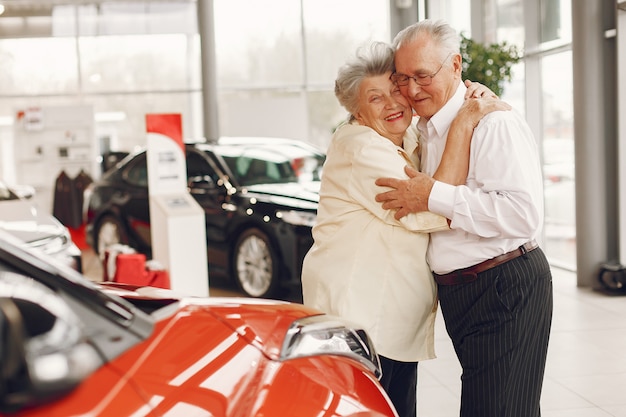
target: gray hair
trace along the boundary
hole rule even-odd
[[[425,19],[405,28],[396,35],[393,41],[393,45],[394,51],[398,49],[405,44],[413,42],[422,36],[428,36],[436,45],[440,46],[441,57],[442,59],[446,56],[452,53],[460,53],[460,37],[456,30],[450,26],[447,22],[441,19],[437,20]]]
[[[382,42],[373,42],[371,45],[358,48],[354,57],[340,68],[335,83],[335,95],[340,103],[350,114],[349,121],[355,120],[354,114],[358,113],[359,91],[361,83],[366,77],[378,76],[394,70],[394,50],[389,44]]]

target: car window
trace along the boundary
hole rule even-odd
[[[320,181],[325,157],[324,152],[304,142],[281,140],[264,142],[260,141],[246,141],[245,138],[239,141],[233,138],[226,138],[213,148],[213,152],[224,160],[236,181],[241,185],[251,185],[265,183],[282,183]]]
[[[297,177],[288,160],[271,160],[252,157],[244,154],[244,155],[233,157],[228,156],[224,157],[225,162],[227,163],[241,185],[249,185],[269,183],[282,183],[297,182]]]
[[[127,182],[133,185],[141,187],[148,187],[148,178],[147,169],[146,154],[142,153],[135,158],[128,166],[124,174],[124,176]]]
[[[321,180],[323,165],[325,161],[325,157],[322,155],[313,154],[307,156],[297,157],[292,160],[292,166],[300,182],[307,181],[319,181]]]
[[[274,152],[287,160],[291,161],[291,165],[299,181],[320,181],[322,170],[325,159],[324,153],[311,146],[309,146],[305,143],[300,143],[281,144],[274,148]]]
[[[210,177],[213,182],[217,183],[219,179],[219,176],[207,161],[206,159],[199,154],[191,151],[187,152],[186,162],[187,176],[188,178],[197,177]]]

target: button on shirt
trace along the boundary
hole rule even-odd
[[[428,261],[434,273],[443,274],[462,268],[468,267],[510,251],[534,238],[539,239],[543,222],[543,183],[540,162],[536,142],[526,121],[516,111],[498,111],[487,114],[474,130],[471,144],[468,179],[465,185],[454,186],[437,181],[432,188],[429,200],[429,210],[451,219],[450,230],[431,234],[431,243],[428,250]],[[455,94],[440,111],[428,120],[420,119],[418,126],[422,139],[421,170],[432,176],[439,165],[452,121],[463,103],[466,88],[461,82]]]

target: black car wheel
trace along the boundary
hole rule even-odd
[[[99,221],[96,236],[96,250],[101,259],[104,258],[106,250],[111,246],[117,244],[126,244],[121,224],[114,216],[105,216]]]
[[[240,289],[248,296],[267,298],[274,294],[278,287],[279,275],[277,257],[274,249],[271,244],[267,235],[257,228],[245,230],[238,239],[234,247],[233,264],[236,281]]]

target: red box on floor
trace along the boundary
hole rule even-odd
[[[148,269],[146,272],[148,276],[148,282],[150,286],[162,288],[166,289],[170,289],[170,284],[169,275],[166,270],[152,270]]]
[[[131,254],[123,254],[121,253],[116,256],[115,263],[116,266],[113,281],[116,282],[135,285],[148,285],[148,279],[145,267],[146,258],[144,254],[135,253]]]
[[[113,279],[114,282],[140,286],[150,286],[169,289],[170,285],[169,275],[167,271],[163,269],[150,269],[146,268],[146,259],[145,255],[136,253],[126,254],[121,253],[116,256],[115,262],[116,267]]]

